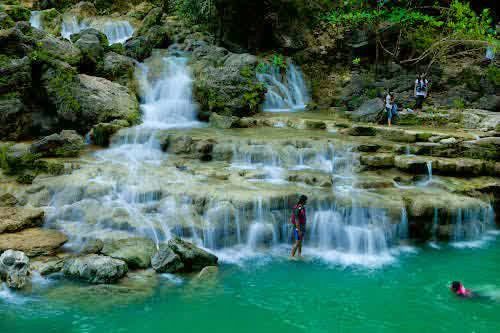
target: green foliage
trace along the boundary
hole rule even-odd
[[[496,86],[500,86],[500,68],[499,68],[496,66],[489,66],[487,70],[487,79],[491,82]]]
[[[252,78],[254,76],[254,72],[250,66],[245,66],[240,69],[240,73],[243,77],[248,78]]]
[[[270,67],[268,63],[264,62],[259,62],[256,68],[256,72],[261,74],[265,73],[269,73],[270,69]]]
[[[492,26],[489,9],[484,9],[480,14],[476,14],[467,1],[453,0],[447,8],[440,5],[419,7],[418,2],[402,1],[362,1],[357,1],[351,6],[339,7],[328,14],[326,20],[335,27],[342,30],[354,30],[363,27],[368,27],[378,34],[389,24],[400,29],[400,38],[407,41],[407,44],[412,45],[416,54],[414,59],[408,61],[417,62],[430,57],[432,62],[446,60],[447,57],[457,54],[457,48],[461,51],[487,45],[498,48],[499,44]],[[399,38],[391,47],[385,47],[384,51],[398,58],[400,45],[403,44]],[[377,45],[383,45],[379,38]]]
[[[176,0],[176,8],[180,15],[196,23],[209,23],[215,15],[216,11],[215,7],[214,0]]]
[[[6,11],[11,18],[15,21],[29,21],[31,14],[30,10],[22,6],[18,5],[14,5],[9,7]]]
[[[275,54],[272,58],[272,62],[273,66],[277,67],[281,70],[286,70],[287,66],[286,61],[285,61],[283,56],[279,54]]]
[[[355,57],[352,61],[352,64],[355,65],[359,65],[361,61],[361,60],[358,56],[356,59]]]
[[[19,184],[31,185],[36,176],[35,175],[27,174],[22,174],[24,175],[20,175],[16,178],[16,182],[21,183]]]
[[[259,106],[263,99],[266,89],[263,83],[259,82],[254,84],[250,79],[248,82],[248,90],[243,95],[243,100],[245,104],[249,106],[249,112],[252,114],[257,112]]]
[[[456,98],[458,99],[454,99],[452,103],[453,103],[454,108],[458,109],[459,110],[464,110],[465,108],[465,101],[461,98]]]

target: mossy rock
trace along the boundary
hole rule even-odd
[[[53,8],[42,11],[40,12],[42,24],[44,30],[56,36],[60,35],[62,24],[62,19],[61,14],[57,9]]]
[[[16,24],[8,14],[4,12],[0,12],[0,29],[7,29],[12,27]]]
[[[28,9],[20,5],[11,5],[6,8],[5,11],[10,17],[12,20],[17,22],[20,21],[29,21],[31,15],[31,11]]]

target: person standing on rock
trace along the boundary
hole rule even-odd
[[[395,96],[393,92],[389,92],[386,97],[386,105],[385,103],[388,121],[388,126],[391,127],[392,123],[392,119],[393,117],[398,115],[397,110],[397,106],[395,102]]]
[[[414,92],[416,99],[415,111],[419,113],[422,108],[423,103],[428,94],[429,86],[429,82],[426,78],[426,76],[423,72],[416,80],[415,83]]]
[[[301,195],[297,204],[293,208],[291,218],[291,222],[293,225],[293,233],[295,242],[292,248],[291,256],[293,259],[298,251],[298,257],[301,257],[302,247],[302,242],[305,235],[306,229],[306,210],[305,206],[307,202],[307,196]]]

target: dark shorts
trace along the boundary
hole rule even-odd
[[[415,109],[421,109],[425,98],[425,96],[421,95],[417,95],[416,98],[416,102]]]
[[[295,228],[294,226],[293,233],[296,240],[302,240],[304,238],[306,231],[305,226],[300,226],[301,231],[302,235],[302,238],[299,237],[299,234],[296,226]]]

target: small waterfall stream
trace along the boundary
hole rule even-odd
[[[29,21],[30,25],[37,29],[43,29],[41,18],[41,12],[39,11],[32,11],[31,14]]]
[[[63,18],[61,29],[61,36],[66,39],[70,40],[70,36],[83,30],[89,28],[94,28],[104,33],[107,37],[109,45],[116,43],[123,43],[133,35],[134,29],[130,22],[123,20],[107,20],[95,19],[97,20],[89,19],[78,19],[75,15],[65,16]]]
[[[287,63],[287,67],[285,73],[282,73],[281,69],[275,66],[270,66],[267,73],[258,73],[257,78],[266,85],[268,90],[263,107],[264,111],[271,112],[287,112],[304,110],[309,100],[307,89],[303,75],[299,68],[296,66],[289,60]]]

